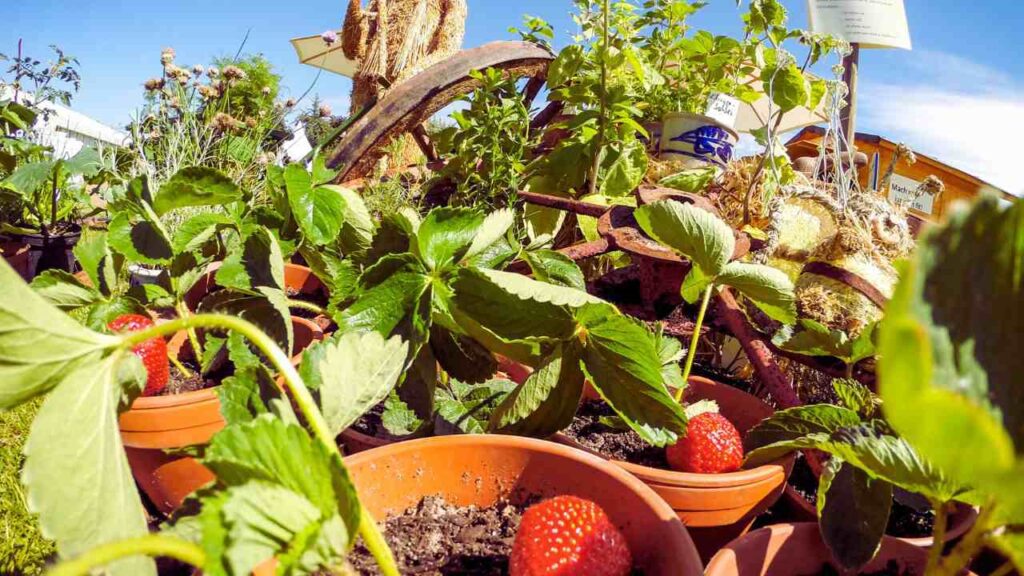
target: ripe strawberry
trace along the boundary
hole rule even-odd
[[[577,497],[563,495],[540,502],[526,510],[516,535],[510,560],[510,576],[627,576],[632,568],[632,557],[624,537],[597,504]]]
[[[716,411],[706,411],[690,417],[687,428],[687,434],[675,444],[667,448],[666,455],[669,464],[673,470],[695,473],[722,473],[737,471],[742,465],[744,455],[740,434],[730,421]]]
[[[142,396],[153,396],[162,391],[167,385],[169,378],[169,366],[167,344],[163,338],[153,338],[134,347],[133,351],[142,361],[147,372],[147,380]],[[116,333],[135,332],[152,327],[154,323],[150,318],[136,314],[124,314],[116,318],[108,324],[108,329]]]

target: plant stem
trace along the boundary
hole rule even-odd
[[[187,378],[191,378],[192,374],[190,370],[185,367],[177,358],[175,354],[172,353],[168,354],[168,359],[177,369],[181,373],[183,377]]]
[[[684,386],[679,388],[676,392],[675,399],[677,402],[681,402],[693,365],[700,336],[701,329],[713,290],[715,284],[711,283],[705,289],[691,339],[684,366],[683,375],[683,380]]]
[[[268,359],[281,376],[291,396],[317,440],[341,459],[342,455],[334,438],[314,399],[287,355],[279,348],[273,340],[252,323],[237,317],[219,314],[200,314],[177,319],[150,328],[146,330],[127,334],[122,341],[122,347],[130,348],[142,342],[189,328],[214,328],[238,332],[254,344]],[[361,505],[361,515],[359,532],[369,550],[376,560],[384,576],[400,576],[394,557],[372,515]]]
[[[941,558],[934,572],[928,572],[929,576],[956,576],[969,564],[971,560],[985,545],[991,528],[989,524],[993,516],[995,505],[994,501],[990,500],[985,505],[981,507],[979,515],[972,527],[952,551],[949,555]]]
[[[185,540],[159,534],[149,534],[147,535],[106,544],[92,549],[75,559],[60,563],[48,572],[47,576],[86,576],[94,569],[105,566],[117,560],[138,555],[170,557],[201,569],[206,562],[206,554],[199,546]]]
[[[947,520],[946,515],[946,504],[937,500],[933,500],[932,505],[934,512],[933,535],[933,544],[929,551],[925,574],[932,574],[937,568],[941,559],[944,546]]]
[[[306,310],[318,314],[323,315],[327,312],[322,308],[314,303],[295,299],[288,299],[287,304],[289,308]]]
[[[994,571],[990,576],[1007,576],[1013,571],[1015,567],[1013,561],[1007,561]]]
[[[194,327],[189,327],[185,329],[196,360],[201,363],[203,356],[202,348],[198,340],[198,337]],[[192,313],[183,301],[177,303],[176,308],[179,318],[186,319],[192,316]]]
[[[609,0],[603,0],[603,23],[601,53],[599,57],[600,63],[600,87],[599,100],[600,110],[598,119],[599,125],[595,141],[594,159],[590,171],[589,194],[594,195],[597,191],[599,170],[602,159],[602,151],[604,144],[606,126],[607,102],[607,60],[609,52]]]

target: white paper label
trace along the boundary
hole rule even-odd
[[[891,201],[905,205],[913,200],[917,194],[917,190],[921,183],[920,182],[898,174],[893,174],[890,187],[889,198]],[[910,207],[926,214],[932,214],[934,207],[934,197],[927,194],[923,194],[915,200],[914,200]]]
[[[858,43],[865,48],[894,48],[911,49],[911,38],[903,0],[808,0],[809,28],[813,32],[833,35],[853,43]]]
[[[739,113],[739,100],[731,96],[720,93],[711,93],[709,100],[706,115],[717,120],[727,126],[733,128]]]

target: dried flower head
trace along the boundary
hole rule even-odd
[[[221,94],[219,89],[213,85],[202,85],[198,87],[198,91],[201,97],[206,101],[212,100],[220,97]]]
[[[191,78],[190,72],[173,64],[169,63],[164,66],[165,75],[170,78],[183,85],[187,84]]]
[[[240,68],[234,65],[230,65],[223,68],[221,72],[224,78],[229,81],[234,80],[243,80],[246,76],[245,72]]]
[[[271,89],[269,86],[265,86],[261,89],[261,93],[263,96],[267,96],[271,94]]]
[[[258,124],[257,120],[255,118],[251,117],[246,117],[245,120],[245,125],[250,129],[255,129]]]
[[[174,61],[175,53],[174,49],[169,47],[165,47],[161,52],[161,63],[166,65]]]
[[[162,134],[159,129],[154,129],[147,135],[148,139],[152,140],[156,140],[160,138]]]
[[[934,175],[930,175],[923,181],[922,181],[915,192],[918,196],[925,195],[935,197],[942,194],[945,190],[945,184],[940,178]]]
[[[216,132],[223,133],[234,131],[239,126],[240,122],[229,114],[223,112],[219,112],[211,119],[211,125]]]
[[[208,69],[207,69],[206,73],[211,79],[219,77],[220,71],[217,67],[212,67],[212,66]]]
[[[169,101],[169,106],[173,109],[180,110],[181,106],[181,104],[180,100],[178,96],[173,96]]]
[[[192,67],[192,73],[197,77],[202,75],[204,71],[204,67],[200,64],[197,64]]]
[[[284,103],[284,107],[287,108],[291,108],[295,106],[296,102],[295,98],[288,98]]]
[[[144,87],[146,91],[153,92],[158,91],[163,89],[165,82],[163,78],[150,78],[144,83]]]
[[[321,38],[328,47],[334,44],[338,41],[338,36],[336,32],[332,30],[328,30],[321,34]]]
[[[332,111],[331,106],[325,103],[321,103],[318,108],[318,115],[321,117],[329,117],[332,115]]]

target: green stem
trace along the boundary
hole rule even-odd
[[[1011,561],[1007,561],[994,571],[990,576],[1007,576],[1012,573],[1015,567],[1014,563]]]
[[[174,353],[168,353],[168,359],[177,369],[185,378],[191,378],[192,374],[190,370],[183,365],[178,359]]]
[[[978,517],[972,527],[951,552],[950,554],[940,559],[934,572],[928,572],[929,576],[957,576],[983,548],[986,544],[988,535],[991,529],[990,524],[995,506],[991,499],[986,505],[982,507]]]
[[[206,553],[197,545],[181,539],[159,534],[150,534],[143,536],[119,541],[103,545],[92,549],[75,559],[60,563],[48,572],[47,576],[86,576],[93,570],[107,565],[117,560],[133,556],[143,555],[155,557],[170,557],[201,569],[206,564]]]
[[[190,328],[214,328],[238,332],[252,342],[269,360],[282,377],[285,385],[316,438],[330,451],[342,457],[334,438],[314,399],[287,355],[279,348],[273,340],[252,323],[237,317],[218,314],[204,314],[179,318],[143,331],[127,334],[122,342],[122,347],[131,348],[144,341]],[[361,510],[360,533],[367,547],[376,560],[384,576],[400,576],[394,557],[369,511],[360,502]]]
[[[188,327],[186,332],[196,360],[201,363],[203,357],[202,348],[198,340],[198,337],[194,327]],[[182,301],[177,303],[176,308],[179,318],[186,319],[193,315],[192,313],[188,308],[185,303]]]
[[[712,293],[715,284],[711,283],[706,288],[703,295],[701,305],[699,310],[690,344],[684,366],[683,375],[683,380],[684,386],[679,388],[676,392],[675,399],[677,402],[681,402],[684,394],[686,384],[690,375],[695,357],[701,330]]]
[[[317,314],[323,315],[327,312],[322,308],[314,303],[295,299],[288,299],[287,304],[289,308],[307,310]]]
[[[603,0],[603,35],[600,59],[600,90],[599,99],[600,111],[598,119],[599,123],[598,132],[595,138],[594,160],[590,170],[589,195],[596,194],[598,184],[597,180],[602,159],[602,151],[604,144],[606,125],[606,111],[608,61],[610,35],[609,28],[609,0]]]
[[[943,554],[947,520],[946,515],[946,506],[944,502],[933,500],[931,505],[934,509],[933,540],[933,544],[929,551],[925,574],[931,574],[937,569]]]

